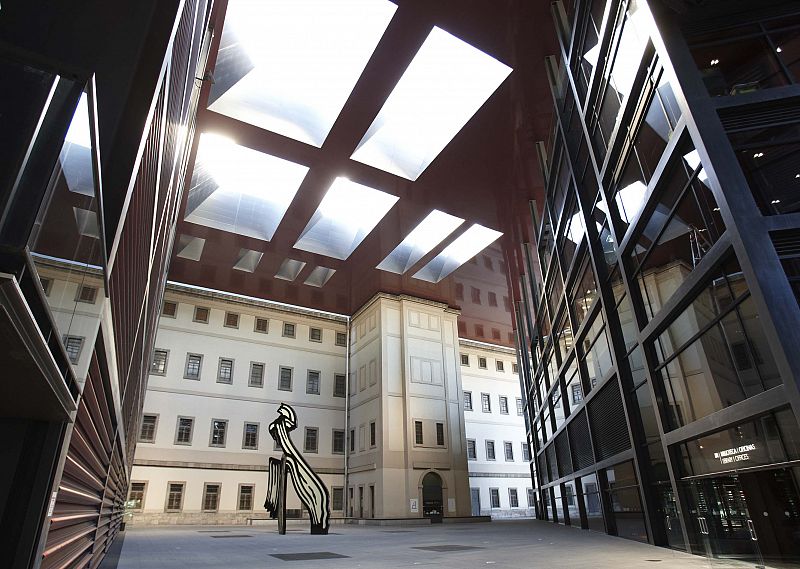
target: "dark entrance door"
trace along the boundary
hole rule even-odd
[[[441,477],[437,474],[433,472],[429,472],[424,477],[422,482],[423,488],[423,516],[431,519],[432,523],[441,523],[443,514],[443,506],[442,483]]]

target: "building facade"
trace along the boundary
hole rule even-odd
[[[562,53],[548,61],[557,119],[551,140],[539,145],[547,186],[546,199],[535,207],[536,243],[522,246],[526,262],[525,297],[517,308],[530,435],[535,449],[534,480],[540,518],[705,555],[763,561],[797,561],[796,539],[800,525],[800,448],[797,345],[800,316],[796,283],[798,105],[797,39],[800,29],[796,3],[687,3],[598,0],[594,2],[556,3],[555,15]]]

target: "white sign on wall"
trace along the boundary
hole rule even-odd
[[[414,498],[413,498],[411,499],[410,500],[410,511],[413,513],[418,513],[419,509],[418,508],[418,500]]]

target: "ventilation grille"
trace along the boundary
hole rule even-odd
[[[550,482],[559,478],[557,465],[555,447],[555,443],[549,445],[546,449],[547,460],[548,464],[550,477]]]
[[[586,414],[583,410],[569,423],[568,427],[569,439],[572,452],[573,463],[576,471],[587,468],[594,464],[591,442]]]
[[[800,121],[800,97],[794,97],[750,105],[719,109],[718,113],[724,128],[728,131],[737,131],[781,125]]]
[[[798,11],[797,7],[795,2],[777,3],[773,6],[768,6],[769,2],[757,2],[753,8],[753,3],[747,2],[733,2],[729,0],[691,0],[692,7],[681,14],[681,27],[686,37],[712,32],[717,32],[725,28],[746,24],[751,24],[758,20],[764,20],[789,15]]]
[[[618,384],[612,380],[589,402],[589,416],[597,454],[599,460],[605,459],[631,448],[624,412],[622,412],[623,406]]]
[[[774,231],[770,233],[773,244],[780,258],[785,258],[800,257],[800,229],[791,229],[787,230]]]
[[[570,455],[569,442],[567,436],[567,431],[565,430],[560,433],[556,438],[555,443],[559,474],[563,477],[573,472],[572,463]]]

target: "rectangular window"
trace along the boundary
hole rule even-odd
[[[519,507],[518,492],[516,488],[509,488],[509,504],[511,508],[515,508]]]
[[[230,312],[226,312],[225,316],[224,327],[237,328],[239,327],[239,314]]]
[[[313,342],[318,342],[316,343],[322,342],[322,330],[319,328],[310,327],[309,330],[309,340]]]
[[[187,445],[191,445],[193,429],[193,418],[185,417],[179,417],[176,430],[175,444]]]
[[[203,496],[203,505],[202,507],[203,511],[217,511],[219,504],[220,484],[205,484]]]
[[[346,347],[347,343],[347,337],[346,333],[342,332],[336,332],[336,346],[345,347]]]
[[[517,414],[518,416],[522,416],[524,412],[523,400],[520,398],[516,398],[516,408]]]
[[[519,373],[518,366],[516,363],[512,363],[512,373],[517,374]]]
[[[260,333],[268,333],[268,328],[269,320],[266,318],[255,317],[254,331]]]
[[[438,422],[436,424],[436,432],[437,446],[444,446],[445,444],[444,427],[444,423]]]
[[[242,449],[257,450],[258,446],[259,423],[253,423],[245,422],[244,425]]]
[[[472,411],[473,409],[472,393],[468,391],[464,391],[464,409],[468,411]]]
[[[464,353],[460,354],[461,365],[464,366],[469,366],[469,355],[467,354],[462,354]]]
[[[508,405],[508,401],[507,397],[503,396],[499,396],[500,409],[500,413],[503,414],[508,414],[509,412]]]
[[[528,443],[523,441],[522,446],[522,454],[523,460],[527,462],[531,460],[531,456],[530,447]]]
[[[137,511],[143,509],[144,498],[146,483],[144,482],[132,482],[131,485],[128,500],[131,504],[131,509]]]
[[[498,307],[497,296],[495,292],[488,292],[488,302],[490,307]]]
[[[165,375],[167,367],[168,354],[168,350],[155,349],[153,355],[151,366],[150,373],[157,375]]]
[[[423,423],[420,421],[414,421],[415,431],[415,444],[419,445],[423,445]]]
[[[232,359],[224,358],[220,358],[219,361],[217,382],[222,383],[231,384],[233,376],[233,368],[234,362]]]
[[[498,488],[490,488],[490,504],[491,508],[500,508],[500,496]]]
[[[583,398],[582,391],[580,383],[574,383],[571,387],[571,393],[572,401],[573,405],[577,405],[581,402]]]
[[[208,323],[209,317],[209,309],[204,307],[200,307],[196,306],[194,310],[193,322],[204,323]]]
[[[151,415],[147,414],[142,416],[139,438],[139,442],[153,443],[155,440],[156,429],[158,417],[157,415]]]
[[[284,367],[280,367],[278,389],[284,391],[292,391],[292,378],[293,372],[292,368]]]
[[[514,443],[508,442],[504,442],[504,450],[505,460],[508,461],[514,461],[513,444]]]
[[[72,364],[77,364],[81,353],[84,340],[83,338],[74,336],[65,336],[64,343],[65,350],[69,359]]]
[[[295,324],[291,323],[283,322],[283,331],[282,333],[283,337],[295,338],[296,333],[296,329]]]
[[[468,460],[477,460],[476,441],[473,439],[467,439],[467,454]]]
[[[304,446],[304,452],[318,453],[318,428],[314,427],[305,427]]]
[[[481,396],[482,412],[487,413],[491,413],[491,404],[490,395],[486,393],[482,393]]]
[[[349,438],[349,452],[354,453],[355,451],[355,429],[350,429]]]
[[[97,288],[89,286],[79,286],[76,301],[84,303],[94,304],[96,299],[97,293]]]
[[[495,442],[487,439],[486,444],[486,456],[487,460],[496,460],[495,449]]]
[[[339,511],[343,510],[344,493],[344,489],[341,487],[333,487],[331,490],[331,509],[335,511]]]
[[[504,362],[500,360],[496,360],[496,371],[499,372],[504,372]]]
[[[320,395],[320,372],[313,370],[308,370],[307,378],[307,382],[306,393],[311,394]]]
[[[534,507],[535,503],[535,496],[533,488],[527,488],[527,494],[528,506],[530,507]]]
[[[344,454],[345,450],[345,442],[344,438],[345,434],[344,430],[340,430],[334,429],[332,439],[332,450],[333,454]]]
[[[226,442],[227,420],[222,420],[212,419],[211,434],[209,446],[216,447],[224,447]]]
[[[376,423],[377,422],[373,421],[369,424],[370,447],[373,448],[376,446]]]
[[[162,316],[173,318],[175,318],[177,313],[177,303],[175,302],[164,300],[162,307]]]
[[[487,369],[487,359],[484,357],[479,357],[478,360],[478,365],[480,369]]]
[[[478,304],[478,305],[482,304],[481,297],[481,290],[475,287],[471,287],[471,299],[474,304]]]
[[[238,510],[245,511],[249,511],[253,510],[254,485],[239,485]]]
[[[187,359],[185,371],[184,378],[189,379],[199,380],[201,371],[202,359],[203,356],[198,354],[187,354]]]
[[[346,397],[346,376],[343,374],[334,374],[334,380],[333,397]]]
[[[264,383],[264,378],[265,364],[263,363],[251,362],[250,375],[249,373],[248,385],[251,387],[255,387],[262,388]]]
[[[181,511],[182,507],[184,484],[182,483],[168,483],[168,487],[166,509],[167,512],[174,512]]]

